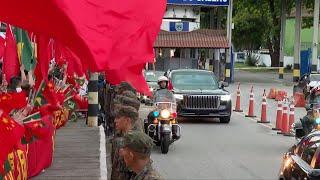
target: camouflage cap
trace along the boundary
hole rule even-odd
[[[122,94],[123,91],[131,91],[135,93],[136,93],[136,91],[129,83],[125,82],[121,82],[117,87],[117,92],[120,94]]]
[[[134,99],[137,99],[137,97],[135,93],[131,91],[126,90],[128,91],[123,91],[121,95]]]
[[[139,117],[139,115],[136,109],[130,106],[120,106],[118,110],[117,109],[115,117],[118,118],[122,117],[126,117],[131,119],[133,123],[137,121]]]
[[[140,102],[136,99],[130,98],[126,96],[120,95],[116,96],[116,97],[114,101],[115,104],[121,104],[119,105],[129,106],[133,107],[138,111],[140,107]]]
[[[153,139],[152,139],[147,135],[144,133],[140,131],[131,131],[125,135],[124,138],[124,147],[126,147],[130,149],[135,152],[147,155],[151,155],[151,151],[154,145]]]

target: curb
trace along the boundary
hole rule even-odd
[[[101,126],[99,127],[100,133],[100,179],[103,180],[107,180],[108,174],[107,175],[107,170],[106,153],[106,143],[105,134],[103,126]]]

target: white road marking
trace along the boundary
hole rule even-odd
[[[106,147],[105,134],[103,126],[102,125],[98,128],[100,128],[100,179],[103,180],[107,180],[107,172],[106,155]]]
[[[271,129],[273,128],[273,124],[272,123],[268,124],[258,123],[256,122],[261,120],[259,118],[255,118],[245,117],[245,113],[241,112],[233,112],[235,113],[242,116],[246,119],[251,120],[249,121],[255,122],[260,125],[265,127]]]

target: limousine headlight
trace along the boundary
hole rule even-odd
[[[231,95],[221,95],[221,101],[230,101],[231,99]]]
[[[178,100],[182,100],[183,99],[183,95],[181,94],[174,94],[174,97]]]

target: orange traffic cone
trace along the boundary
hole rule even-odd
[[[283,101],[287,95],[287,92],[283,91],[278,91],[276,95],[276,96],[275,100],[278,101]]]
[[[284,135],[289,133],[289,128],[288,113],[288,107],[286,103],[284,103],[283,106],[282,122],[281,132],[278,132],[278,134],[282,134]]]
[[[298,107],[305,107],[306,102],[305,99],[304,94],[299,92],[295,92],[297,93],[294,93],[294,98],[295,106]]]
[[[234,111],[237,112],[243,112],[243,110],[241,110],[241,95],[240,86],[240,82],[238,85],[237,93],[236,106]]]
[[[247,117],[256,117],[254,114],[254,98],[253,87],[252,85],[250,95],[249,106],[248,115],[245,116]]]
[[[274,128],[272,128],[272,130],[276,130],[277,131],[281,130],[282,126],[282,102],[280,101],[278,101],[278,105],[276,119],[276,127]]]
[[[284,135],[288,136],[292,136],[291,132],[290,134],[290,129],[292,126],[292,125],[295,121],[295,107],[293,102],[291,102],[289,109],[290,109],[289,114],[289,122],[288,126],[289,132],[286,134]]]
[[[275,88],[271,88],[267,97],[269,99],[275,99],[276,97],[276,89]]]
[[[266,90],[264,90],[262,102],[261,113],[261,120],[257,122],[260,123],[270,123],[270,121],[267,121],[267,103]]]

